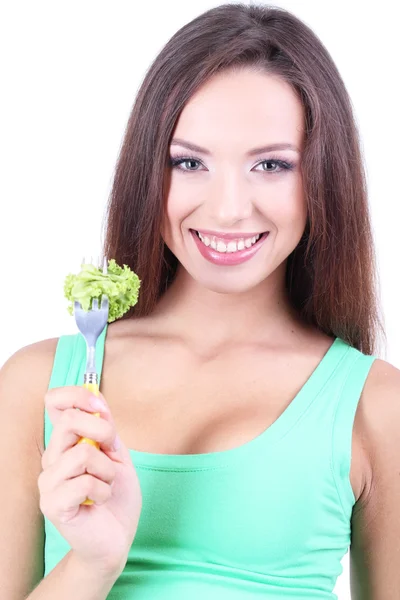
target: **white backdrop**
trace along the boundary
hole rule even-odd
[[[99,254],[105,206],[110,190],[115,163],[130,109],[145,72],[153,58],[177,29],[202,12],[221,3],[202,0],[193,3],[173,1],[140,2],[121,0],[17,1],[0,4],[1,105],[0,118],[0,248],[2,263],[0,283],[0,313],[2,317],[0,342],[0,366],[19,348],[39,340],[77,332],[73,317],[66,312],[67,301],[63,298],[63,283],[66,273],[78,271],[82,256]],[[400,55],[396,20],[393,14],[397,0],[381,2],[379,8],[365,0],[287,0],[273,4],[289,9],[311,26],[329,50],[339,68],[352,98],[361,132],[368,177],[371,211],[379,264],[380,290],[388,340],[387,351],[383,346],[379,356],[400,368],[400,328],[398,291],[400,194],[396,181],[400,128],[398,88]],[[348,554],[343,561],[344,573],[339,579],[335,591],[341,600],[349,599]]]

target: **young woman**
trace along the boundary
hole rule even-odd
[[[2,368],[0,379],[3,433],[1,440],[3,493],[0,577],[7,600],[82,599],[168,599],[326,599],[336,597],[332,590],[342,569],[340,562],[351,544],[352,592],[354,599],[395,600],[400,590],[399,370],[374,355],[380,322],[376,300],[374,251],[360,148],[349,97],[330,55],[312,31],[291,13],[274,7],[227,4],[206,12],[179,30],[155,59],[142,84],[127,127],[108,208],[105,255],[136,270],[142,282],[138,305],[121,319],[108,326],[98,340],[101,408],[81,386],[86,347],[80,334],[42,341],[17,351]],[[76,441],[83,435],[101,442],[101,451]],[[80,505],[88,495],[96,501],[94,506]]]

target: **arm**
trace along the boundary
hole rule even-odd
[[[0,400],[1,422],[0,449],[0,479],[2,483],[2,509],[0,513],[0,597],[9,600],[22,600],[43,575],[44,522],[39,506],[37,478],[41,470],[41,453],[43,447],[43,397],[50,378],[52,360],[57,340],[46,340],[35,344],[22,348],[7,360],[0,370]]]
[[[80,563],[80,562],[71,550],[47,576],[29,596],[26,600],[57,600],[94,600],[105,600],[119,575],[119,573],[100,573],[98,569],[95,571]]]
[[[370,466],[364,489],[353,510],[352,525],[352,541],[350,549],[350,581],[353,600],[398,600],[400,596],[400,370],[380,359],[376,359],[372,366],[364,388],[358,411],[358,417],[363,436],[363,442]]]
[[[0,449],[0,478],[2,485],[0,520],[0,599],[21,600],[28,596],[34,600],[48,599],[101,600],[106,597],[118,575],[113,573],[93,573],[91,569],[82,566],[71,551],[44,580],[44,520],[40,509],[38,477],[42,469],[41,462],[44,434],[44,399],[49,383],[58,339],[49,339],[22,348],[7,360],[0,370],[0,400],[1,422]]]

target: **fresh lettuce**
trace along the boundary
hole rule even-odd
[[[116,263],[115,259],[108,260],[108,274],[103,274],[102,270],[91,264],[81,264],[81,270],[77,275],[67,274],[64,285],[64,292],[65,296],[71,303],[67,309],[70,315],[73,315],[73,308],[75,300],[79,302],[84,310],[88,311],[91,307],[91,300],[97,297],[100,307],[102,294],[107,294],[109,302],[109,311],[108,322],[110,323],[119,318],[128,311],[128,309],[137,303],[140,285],[140,281],[137,275],[125,264],[121,267]]]

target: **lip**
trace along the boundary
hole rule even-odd
[[[197,234],[196,231],[191,229],[190,232],[201,255],[207,260],[215,265],[226,266],[232,266],[240,264],[252,258],[261,248],[269,235],[269,232],[264,232],[258,241],[249,248],[234,252],[229,252],[221,253],[202,243]]]
[[[251,238],[255,236],[260,235],[267,232],[245,232],[227,233],[201,229],[199,230],[194,230],[194,229],[190,231],[197,231],[202,234],[210,237],[214,236],[220,239],[225,239],[230,240],[235,239],[239,239],[243,238],[244,239]]]

